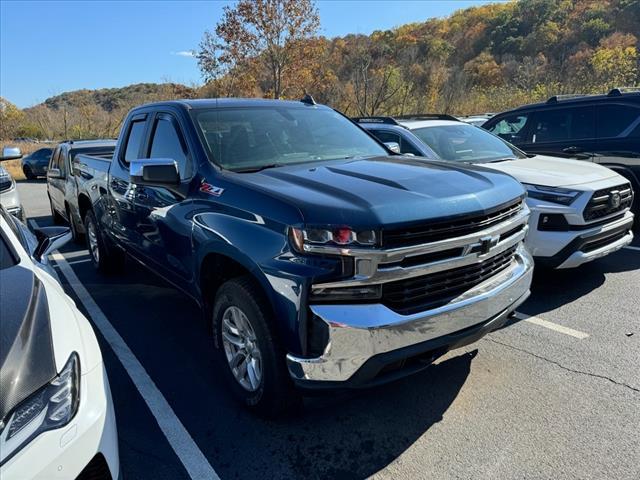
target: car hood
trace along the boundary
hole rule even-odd
[[[376,227],[447,218],[484,212],[514,200],[524,194],[522,186],[509,176],[476,166],[456,165],[446,162],[395,156],[327,162],[274,168],[254,173],[237,174],[237,180],[252,189],[259,189],[298,208],[302,214],[304,222],[309,225],[325,225],[336,224],[365,227]]]
[[[573,186],[598,182],[605,179],[617,176],[615,172],[605,167],[588,161],[567,159],[556,157],[537,155],[533,157],[495,163],[483,164],[487,167],[507,173],[523,183],[555,187]]]
[[[52,380],[56,374],[56,367],[52,343],[52,339],[47,299],[44,286],[31,270],[18,265],[3,270],[0,285],[0,317],[2,321],[0,332],[0,421],[7,420],[6,416],[16,406],[40,388]]]

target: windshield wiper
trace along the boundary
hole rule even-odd
[[[269,164],[256,167],[252,167],[243,169],[236,169],[232,170],[233,172],[238,173],[254,173],[259,172],[263,170],[280,167],[283,164],[275,163],[271,163],[273,164]]]
[[[518,158],[514,157],[506,157],[504,158],[500,158],[492,160],[485,162],[486,163],[495,163],[507,161],[511,161],[518,160]]]

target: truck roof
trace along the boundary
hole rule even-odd
[[[189,109],[203,109],[241,107],[263,107],[268,108],[277,105],[292,107],[298,107],[302,108],[309,105],[299,100],[282,100],[268,99],[246,98],[213,98],[211,99],[190,99],[156,102],[145,104],[135,108],[134,110],[151,106],[176,106]],[[320,104],[315,105],[325,108],[329,108]]]

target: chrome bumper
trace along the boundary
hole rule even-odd
[[[433,340],[483,323],[503,313],[509,313],[527,298],[532,278],[533,260],[521,243],[510,266],[442,307],[410,315],[401,315],[380,304],[328,305],[311,305],[310,310],[328,325],[329,341],[323,354],[315,358],[303,358],[288,354],[287,359],[289,371],[295,381],[346,382],[372,357]]]

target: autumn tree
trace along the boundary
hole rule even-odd
[[[0,139],[7,139],[11,138],[15,135],[24,116],[23,112],[10,102],[0,96]]]
[[[314,59],[305,57],[305,41],[311,39],[319,29],[319,16],[313,0],[239,0],[233,7],[225,6],[223,17],[212,32],[205,32],[197,56],[199,66],[205,79],[209,81],[219,80],[224,76],[232,77],[228,81],[233,82],[237,74],[251,72],[258,78],[265,75],[267,83],[266,92],[275,98],[281,98],[293,84],[301,68],[308,68]]]

